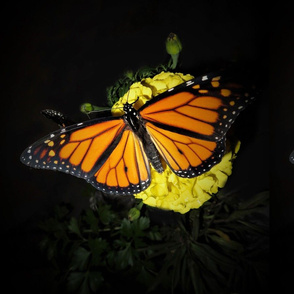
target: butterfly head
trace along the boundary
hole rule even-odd
[[[139,122],[139,118],[137,110],[133,107],[133,105],[135,102],[131,104],[131,103],[126,102],[123,107],[124,113],[125,113],[124,118],[125,120],[134,132],[137,132],[140,127]]]
[[[123,107],[123,109],[125,113],[126,114],[131,113],[134,109],[132,105],[133,104],[131,104],[127,102],[126,102]]]
[[[123,109],[125,114],[127,115],[134,114],[132,115],[137,115],[137,113],[134,107],[132,106],[139,100],[139,96],[134,102],[130,103],[128,101],[124,104]]]

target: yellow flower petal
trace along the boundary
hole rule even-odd
[[[240,150],[241,143],[239,140],[236,144],[234,151],[235,154],[238,153],[239,149]]]
[[[153,89],[153,95],[155,96],[161,93],[166,91],[168,89],[166,83],[163,82],[159,80],[155,81],[150,81],[148,85]]]
[[[167,186],[165,183],[162,183],[154,185],[151,187],[151,193],[154,195],[158,195],[156,196],[160,197],[168,195],[168,191]]]
[[[145,199],[142,199],[144,203],[150,206],[155,207],[156,207],[156,198],[154,197],[148,197],[147,194]]]

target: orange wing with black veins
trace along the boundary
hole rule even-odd
[[[35,143],[26,149],[21,156],[22,162],[31,167],[45,169],[56,170],[70,174],[84,179],[91,183],[95,188],[109,193],[128,194],[132,194],[146,188],[150,182],[150,178],[149,164],[141,143],[133,132],[128,130],[123,118],[115,118],[104,120],[94,120],[70,126],[52,133]]]

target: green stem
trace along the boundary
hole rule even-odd
[[[172,63],[170,67],[172,68],[170,69],[175,69],[177,66],[178,61],[179,57],[179,53],[177,54],[173,54],[171,55],[172,61]]]

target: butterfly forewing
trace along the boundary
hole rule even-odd
[[[52,133],[40,140],[36,142],[25,150],[21,156],[21,161],[25,164],[32,167],[37,168],[56,170],[71,174],[75,176],[87,179],[93,175],[95,170],[101,165],[106,158],[107,154],[113,150],[125,126],[123,119],[114,119],[106,120],[96,119],[70,126],[59,130]]]
[[[223,82],[221,76],[213,76],[209,78],[206,76],[200,79],[198,78],[189,81],[164,94],[158,96],[148,102],[141,108],[140,113],[144,120],[151,122],[162,128],[183,134],[212,141],[218,141],[222,140],[235,119],[242,109],[251,101],[252,97],[238,84]]]

